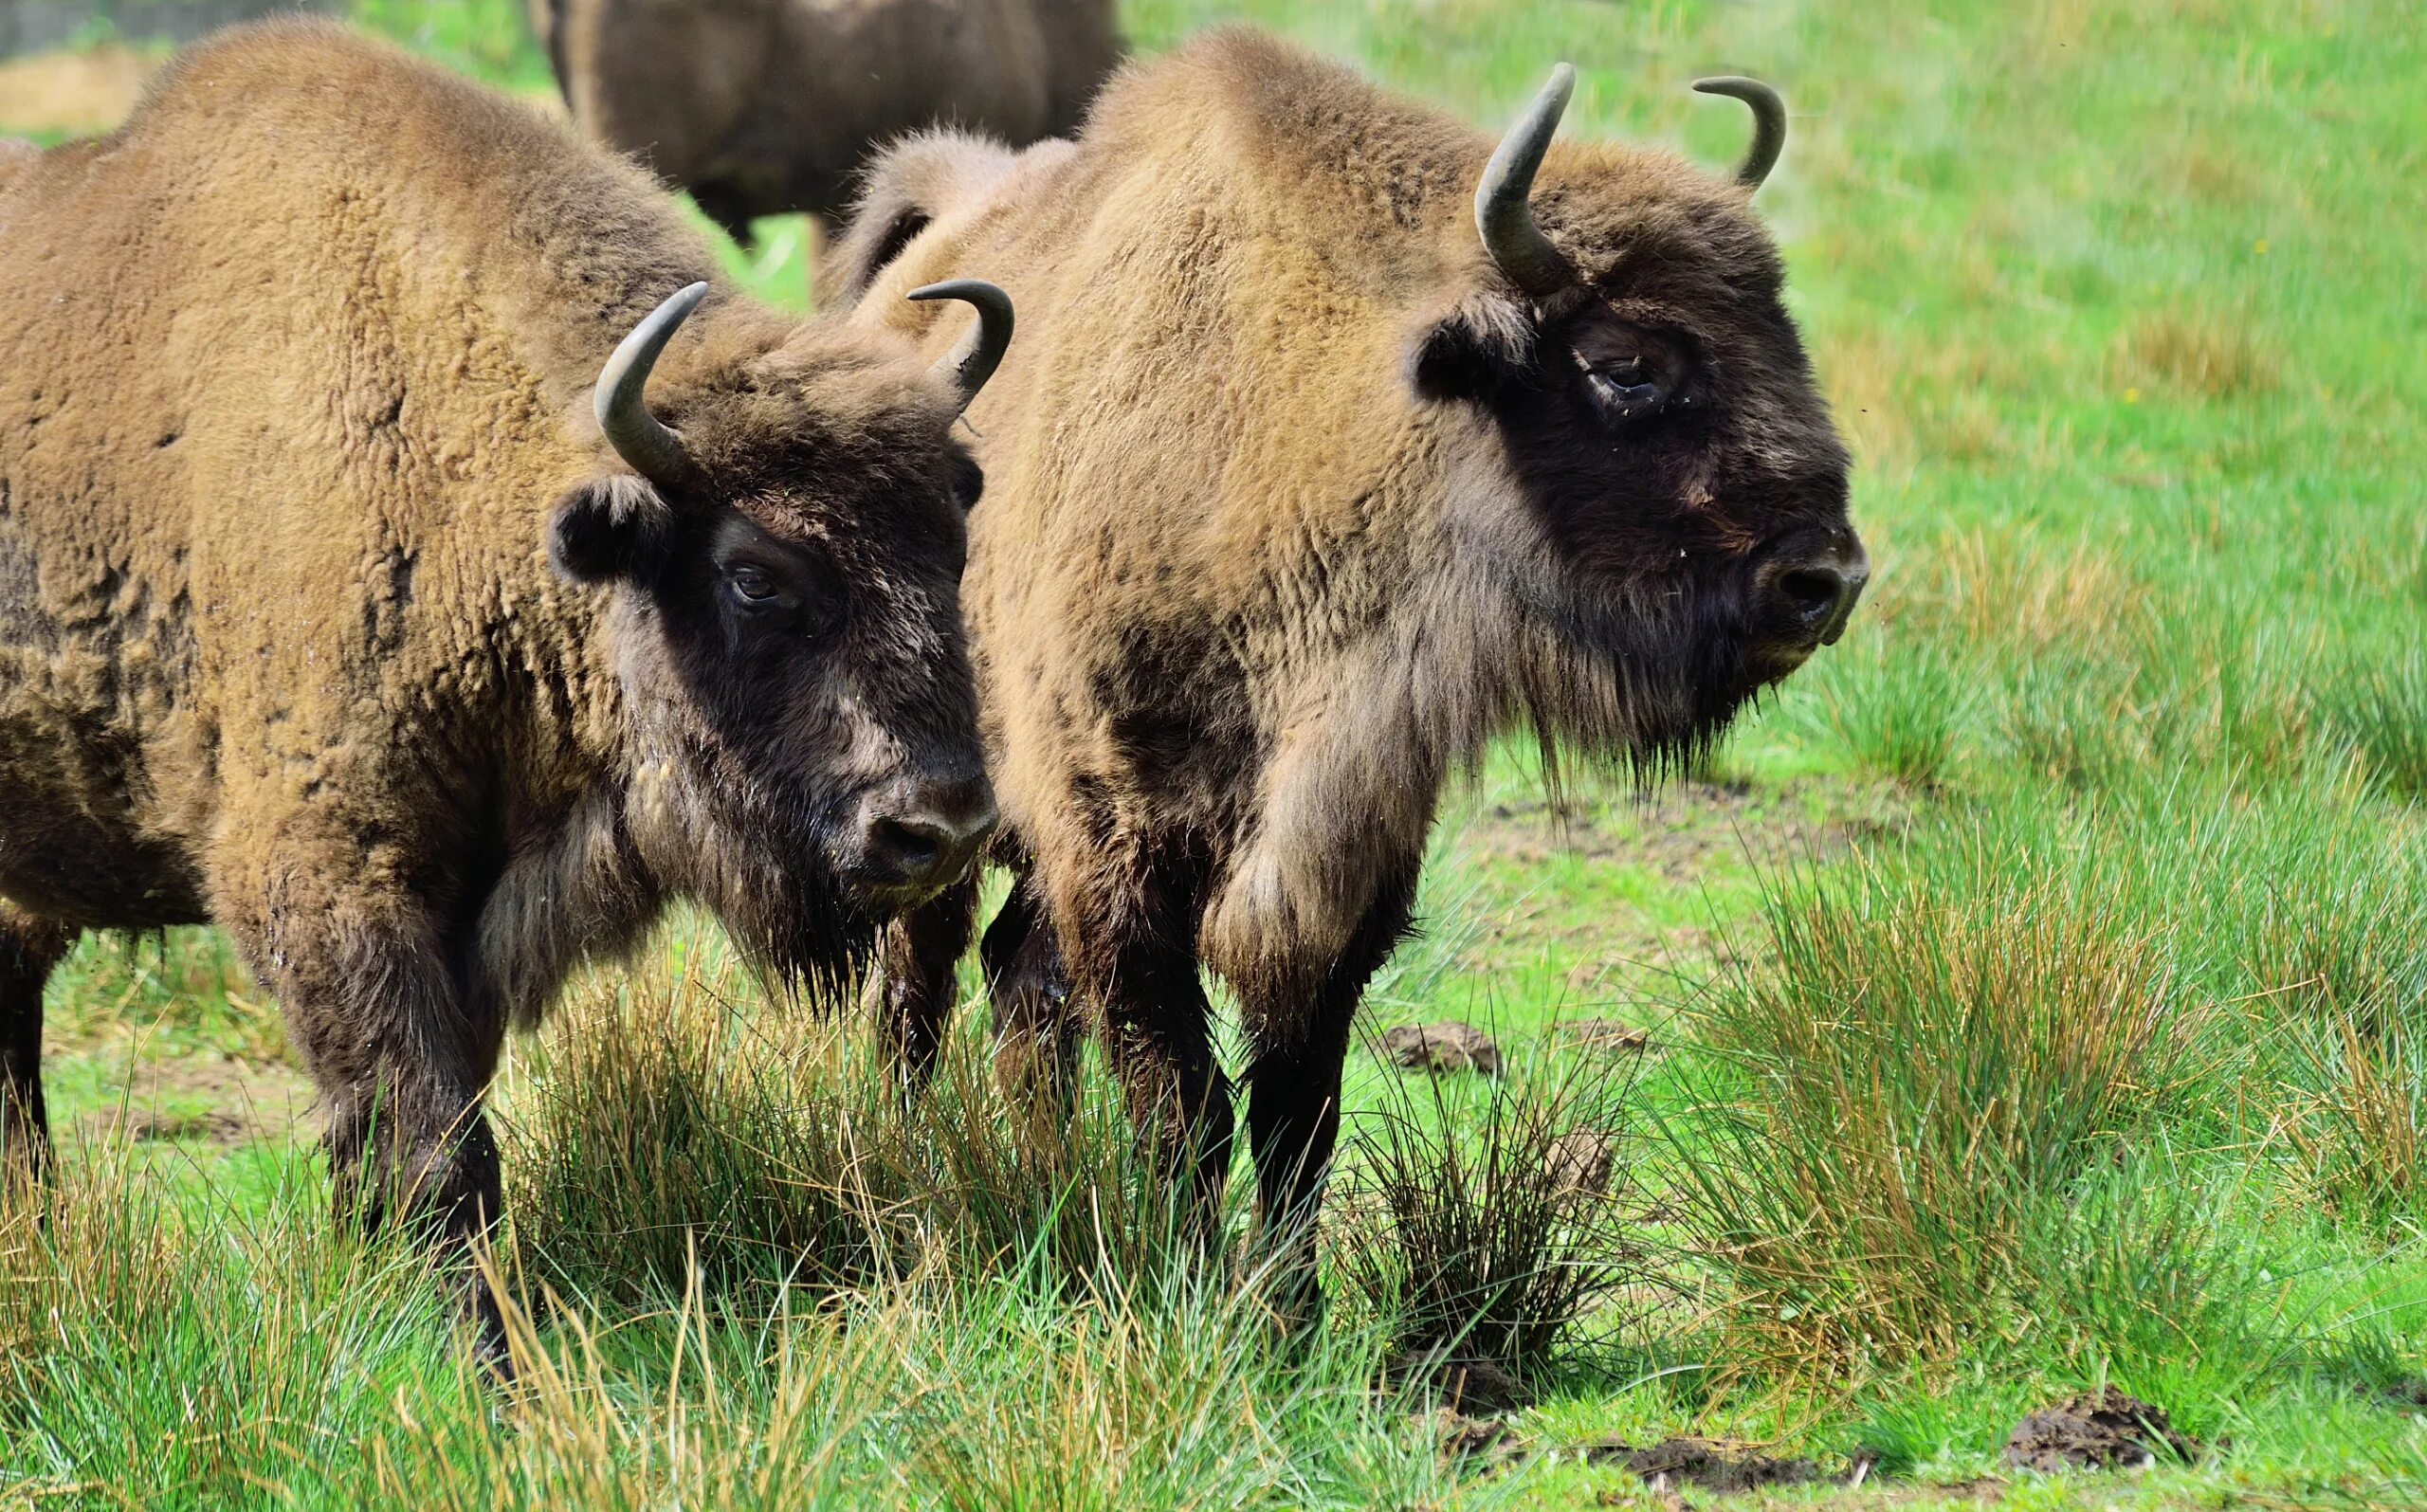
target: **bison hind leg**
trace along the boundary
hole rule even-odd
[[[0,899],[0,1181],[40,1180],[47,1174],[50,1151],[41,1064],[45,986],[52,970],[65,955],[73,938],[69,929],[32,916]]]

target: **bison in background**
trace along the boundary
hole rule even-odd
[[[1259,35],[1217,31],[1108,85],[1080,139],[1017,154],[964,135],[927,136],[884,156],[835,262],[870,329],[914,326],[901,291],[970,267],[995,269],[1023,312],[1022,344],[970,414],[992,482],[964,587],[989,753],[1017,885],[982,942],[1008,1080],[1037,1094],[1062,1081],[1076,1008],[1091,1011],[1141,1130],[1211,1211],[1232,1159],[1232,1099],[1210,1035],[1200,965],[1235,987],[1250,1049],[1248,1121],[1266,1236],[1302,1263],[1337,1134],[1341,1068],[1362,989],[1404,934],[1444,783],[1512,729],[1650,771],[1673,766],[1714,740],[1743,703],[1839,635],[1868,574],[1848,513],[1848,460],[1781,297],[1781,260],[1748,202],[1783,136],[1777,96],[1743,80],[1712,82],[1756,107],[1757,146],[1735,180],[1617,143],[1553,143],[1573,76],[1563,67],[1499,147],[1465,125]],[[913,1049],[933,1046],[972,922],[966,885],[894,928],[885,948],[885,999]]]
[[[959,876],[993,824],[957,591],[978,472],[948,430],[1009,336],[999,290],[953,285],[985,311],[975,348],[932,370],[902,336],[792,322],[715,284],[712,255],[655,184],[520,105],[322,23],[244,28],[179,57],[113,137],[0,159],[0,1062],[8,1157],[38,1166],[46,1147],[39,1060],[44,981],[81,930],[222,923],[278,1000],[321,1095],[341,1202],[374,1219],[401,1202],[461,1242],[499,1216],[501,1173],[480,1105],[510,1021],[532,1019],[576,961],[631,946],[670,898],[700,899],[776,982],[818,991],[849,980],[882,919]],[[493,1298],[472,1287],[491,1351],[503,1343]]]
[[[1112,0],[533,0],[532,14],[569,108],[592,139],[635,155],[691,194],[707,214],[746,246],[754,217],[802,210],[832,222],[848,208],[858,169],[879,145],[936,123],[965,126],[1018,144],[1069,133],[1122,53]]]

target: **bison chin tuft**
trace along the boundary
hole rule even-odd
[[[1524,710],[1542,738],[1625,766],[1641,781],[1678,775],[1699,767],[1743,709],[1793,667],[1765,654],[1730,585],[1664,579],[1642,581],[1592,603],[1567,605],[1560,625],[1522,659]]]
[[[697,760],[658,759],[642,764],[628,794],[628,821],[636,850],[663,888],[695,900],[714,915],[773,994],[819,1006],[849,1001],[866,973],[881,919],[840,881],[831,860],[834,819],[849,808],[840,796],[818,800],[776,793],[761,781],[720,777]]]

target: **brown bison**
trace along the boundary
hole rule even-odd
[[[81,930],[222,923],[278,998],[322,1096],[341,1201],[374,1219],[402,1200],[457,1240],[481,1233],[500,1211],[499,1167],[479,1106],[509,1022],[533,1017],[577,960],[631,945],[671,897],[701,899],[777,982],[815,988],[849,975],[883,918],[959,875],[993,823],[957,594],[977,472],[948,429],[1009,335],[999,292],[977,287],[985,341],[937,373],[901,337],[790,321],[714,285],[712,258],[660,189],[521,106],[321,23],[242,28],[177,59],[117,135],[0,161],[0,1035],[9,1155],[38,1166],[45,1148],[39,1051],[44,979]]]
[[[931,123],[959,124],[1020,144],[1075,130],[1085,106],[1122,55],[1112,0],[534,0],[533,16],[570,109],[593,139],[640,155],[667,179],[688,190],[706,213],[745,244],[753,218],[799,209],[832,220],[848,207],[855,173],[876,146]]]
[[[1633,147],[1551,141],[1571,85],[1564,66],[1502,143],[1267,39],[1229,30],[1114,81],[1078,140],[1014,154],[968,137],[927,137],[884,157],[837,261],[869,327],[900,325],[898,292],[972,264],[1000,269],[1024,319],[1023,343],[970,416],[995,486],[975,522],[966,599],[989,755],[1018,885],[982,944],[1012,1081],[1029,1081],[1068,1052],[1064,1000],[1091,1010],[1132,1111],[1179,1175],[1217,1193],[1231,1158],[1231,1100],[1210,1039],[1200,965],[1235,988],[1250,1053],[1247,1117],[1267,1233],[1303,1245],[1333,1148],[1351,1020],[1366,982],[1404,933],[1444,783],[1511,729],[1657,771],[1705,747],[1746,701],[1839,635],[1868,574],[1847,510],[1849,462],[1781,298],[1781,260],[1748,203],[1783,134],[1778,97],[1749,81],[1709,81],[1755,106],[1756,149],[1732,181]],[[885,945],[886,995],[914,1050],[931,1046],[972,908],[966,886],[896,928]]]

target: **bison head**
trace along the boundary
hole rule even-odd
[[[627,770],[622,818],[637,853],[665,886],[705,901],[760,961],[787,980],[846,974],[871,919],[921,901],[965,871],[995,824],[957,598],[966,546],[964,516],[980,489],[979,469],[949,431],[1010,339],[1011,305],[998,289],[973,281],[920,292],[972,301],[981,314],[962,350],[931,372],[898,349],[812,325],[784,334],[745,319],[709,323],[682,368],[660,381],[655,414],[641,393],[670,337],[708,291],[703,283],[678,293],[637,327],[608,362],[595,389],[595,418],[620,466],[574,487],[556,506],[549,546],[557,572],[612,595],[605,619],[621,689]]]
[[[1775,93],[1748,80],[1709,80],[1697,87],[1747,100],[1757,115],[1757,141],[1732,186],[1673,161],[1611,148],[1577,150],[1538,194],[1534,183],[1574,82],[1563,64],[1490,159],[1475,195],[1476,281],[1418,326],[1411,379],[1427,400],[1474,407],[1498,438],[1489,478],[1453,516],[1517,595],[1586,656],[1600,691],[1541,687],[1534,701],[1572,732],[1660,758],[1707,741],[1744,701],[1839,637],[1869,574],[1864,551],[1847,518],[1847,458],[1783,303],[1781,262],[1746,202],[1779,153],[1785,116]],[[1544,675],[1576,683],[1572,665]]]

